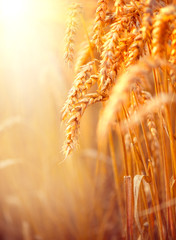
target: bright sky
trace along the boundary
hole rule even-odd
[[[0,43],[0,76],[14,93],[17,95],[22,94],[16,91],[24,92],[24,97],[29,98],[28,93],[36,91],[36,90],[42,75],[45,80],[45,72],[49,71],[49,74],[56,75],[57,79],[63,82],[62,78],[58,76],[63,63],[63,48],[65,31],[65,22],[66,14],[65,14],[68,4],[66,1],[58,0],[0,0],[0,36],[1,34]]]
[[[35,18],[51,20],[63,21],[64,19],[65,14],[64,13],[65,9],[64,8],[69,5],[67,5],[67,1],[57,0],[0,0],[0,19],[9,22],[16,21],[14,22],[21,21],[25,18]]]

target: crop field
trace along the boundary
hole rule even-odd
[[[50,0],[0,0],[0,122],[0,240],[146,240],[154,239],[166,240],[176,239],[176,2],[172,0]]]

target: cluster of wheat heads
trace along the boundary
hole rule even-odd
[[[76,146],[78,141],[81,118],[88,106],[98,102],[103,102],[97,133],[99,151],[108,151],[113,161],[115,183],[119,186],[117,164],[119,160],[123,166],[124,188],[126,199],[126,228],[127,240],[140,235],[141,238],[152,239],[157,237],[161,239],[176,239],[176,233],[176,200],[176,119],[175,115],[176,107],[176,7],[173,0],[119,0],[113,1],[109,0],[98,0],[95,17],[91,31],[87,32],[87,45],[81,51],[80,55],[75,63],[75,78],[62,111],[63,119],[66,123],[66,138],[64,146],[64,151],[66,158]],[[80,14],[80,6],[74,4],[71,11],[66,40],[66,60],[73,63],[73,48],[72,44],[76,30],[76,24],[74,18]],[[120,145],[122,153],[116,151],[116,145]],[[89,90],[95,85],[95,93]]]

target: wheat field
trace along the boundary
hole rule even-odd
[[[1,34],[0,47],[1,58],[0,133],[0,240],[72,240],[169,239],[176,239],[176,83],[176,2],[172,0],[99,0],[81,1],[63,0],[0,0],[0,30]]]

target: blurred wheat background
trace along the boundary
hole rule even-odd
[[[73,74],[64,63],[64,41],[67,13],[70,1],[50,0],[13,0],[0,0],[0,84],[1,88],[0,99],[0,196],[0,239],[8,240],[17,239],[31,240],[54,239],[83,239],[86,234],[84,228],[89,231],[87,214],[90,212],[92,188],[91,172],[88,171],[94,159],[89,160],[86,167],[86,161],[80,163],[79,159],[75,157],[74,161],[70,160],[60,164],[63,160],[62,146],[64,139],[60,113],[65,98],[72,81],[69,77]],[[91,148],[95,145],[90,142],[91,132],[87,131],[83,134],[84,142],[84,147]],[[89,4],[90,14],[94,7],[90,0]],[[94,123],[89,122],[90,129]],[[93,159],[95,154],[93,150]]]

